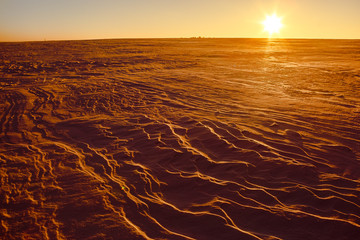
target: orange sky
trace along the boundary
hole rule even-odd
[[[0,41],[54,40],[71,39],[132,38],[192,37],[196,36],[213,37],[268,37],[261,23],[266,16],[275,12],[283,18],[284,27],[273,37],[292,38],[360,38],[360,0],[220,0],[183,0],[179,1],[161,0],[54,0],[0,0]]]

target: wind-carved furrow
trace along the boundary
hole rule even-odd
[[[121,188],[119,183],[114,174],[114,170],[111,166],[115,163],[111,160],[94,148],[87,144],[80,142],[76,144],[81,148],[85,155],[89,155],[85,160],[86,165],[94,169],[95,172],[104,179],[108,179],[108,185],[113,186],[113,190]],[[152,199],[155,195],[154,194],[159,191],[159,185],[154,177],[145,170],[134,172],[143,180],[141,180],[148,188],[143,189],[146,191],[140,191],[142,188],[134,188],[136,194],[140,194],[146,196],[145,200],[149,200],[148,198]],[[143,151],[147,149],[145,145],[150,144],[151,147],[154,144],[167,144],[159,140],[159,134],[154,134],[143,131],[137,133],[142,133],[144,140],[134,140],[127,143],[132,148],[136,148],[136,146],[141,145]],[[140,207],[141,205],[148,206],[149,202],[146,203],[136,198],[134,194],[131,193],[132,190],[131,183],[127,183],[127,185],[121,182],[122,188],[125,192],[129,200],[133,202],[138,210],[148,212],[147,208]],[[153,132],[162,133],[172,130],[166,125],[155,125],[150,128]],[[133,214],[135,213],[127,213],[128,219],[138,225],[137,220],[140,217]],[[119,163],[119,170],[115,173],[121,173],[124,164]],[[112,128],[106,128],[106,134],[112,133]],[[99,163],[103,162],[103,164],[95,166],[93,162]],[[153,186],[153,181],[157,187],[157,192]],[[72,138],[76,137],[75,133],[72,133]],[[109,139],[113,140],[115,138],[109,136]],[[135,152],[135,159],[139,158]],[[159,222],[159,226],[163,226],[163,223]],[[117,205],[116,209],[119,209]],[[142,227],[146,229],[146,226]]]
[[[312,191],[298,192],[299,187],[289,188],[268,188],[267,178],[277,174],[266,175],[271,166],[277,166],[272,162],[265,163],[270,159],[262,155],[268,151],[276,151],[276,149],[259,143],[226,124],[220,128],[212,121],[202,122],[194,121],[189,124],[176,123],[169,120],[155,121],[147,117],[139,116],[137,120],[122,119],[123,125],[107,120],[91,121],[83,120],[67,121],[58,124],[56,128],[66,133],[56,145],[77,158],[74,167],[81,169],[77,174],[57,176],[56,164],[47,168],[37,167],[37,176],[44,176],[44,172],[49,172],[51,176],[58,179],[54,184],[58,186],[70,196],[87,199],[83,193],[76,194],[72,189],[77,185],[82,185],[84,181],[95,181],[97,186],[108,186],[104,192],[93,192],[91,199],[97,199],[103,195],[104,210],[119,217],[127,228],[134,229],[138,238],[155,239],[165,236],[172,239],[197,239],[205,234],[208,239],[224,237],[209,229],[195,230],[187,221],[198,223],[205,221],[209,223],[209,227],[229,232],[229,236],[237,236],[246,239],[264,239],[275,236],[279,229],[258,228],[254,221],[247,223],[238,218],[238,214],[250,219],[254,216],[262,215],[274,221],[282,221],[282,214],[292,221],[286,225],[290,228],[296,228],[298,220],[297,215],[303,215],[310,222],[316,222],[313,218],[323,222],[339,222],[352,233],[359,225],[356,213],[359,207],[356,203],[341,196],[320,196],[322,190],[316,194],[317,186],[313,184]],[[70,212],[74,209],[67,205],[60,205],[56,219],[61,222],[67,216],[77,219]],[[186,198],[180,198],[169,189],[176,187],[179,183],[183,186],[199,186],[198,189],[183,189],[179,192]],[[279,163],[288,164],[292,159],[277,152]],[[37,161],[46,162],[45,156],[39,148],[29,147],[40,155]],[[294,161],[294,173],[302,166],[311,167]],[[185,161],[190,165],[185,168],[181,167],[180,161]],[[175,181],[163,172],[178,176]],[[331,213],[334,206],[337,210],[337,218]],[[246,178],[251,182],[258,182],[257,186],[241,179]],[[70,225],[60,228],[66,232]],[[136,122],[136,126],[129,125],[129,121]],[[228,149],[226,153],[221,153],[220,149]],[[202,193],[201,189],[207,189],[206,194]],[[290,175],[285,175],[284,179],[290,179]],[[352,220],[345,220],[353,214]],[[178,219],[170,222],[164,219]],[[299,199],[298,203],[290,199]],[[206,139],[213,139],[212,143]],[[66,145],[60,142],[69,142]]]
[[[344,202],[344,203],[348,201],[341,198],[339,198],[339,200]],[[222,137],[217,134],[214,134],[218,139]],[[356,226],[358,225],[353,222],[354,226]],[[350,202],[348,203],[352,204],[354,203]],[[311,213],[307,213],[310,215],[311,215]],[[212,132],[211,128],[210,131]],[[357,208],[357,205],[353,205],[356,206]],[[229,144],[228,141],[227,143]],[[349,214],[348,212],[347,214]]]
[[[44,154],[44,149],[33,145],[19,144],[14,144],[10,145],[6,145],[6,151],[2,150],[1,155],[6,157],[6,162],[2,162],[0,166],[2,187],[0,193],[0,200],[3,207],[6,221],[12,226],[17,228],[8,228],[9,230],[2,233],[5,239],[22,238],[20,237],[31,238],[35,237],[41,239],[62,239],[63,235],[60,230],[61,224],[57,221],[56,216],[57,206],[49,201],[53,195],[61,192],[63,190],[58,185],[54,178],[53,167]],[[34,233],[24,232],[20,232],[14,229],[31,229]],[[1,149],[5,146],[1,145]],[[11,188],[5,186],[9,186],[10,184]]]
[[[5,109],[1,117],[0,124],[0,133],[7,135],[11,132],[16,134],[21,131],[21,126],[20,126],[23,122],[23,116],[26,106],[26,102],[27,98],[22,93],[15,91],[6,91],[4,100]]]
[[[311,156],[305,152],[301,148],[287,144],[279,144],[278,141],[271,140],[264,138],[259,135],[245,133],[245,135],[239,132],[240,138],[230,134],[227,130],[221,129],[213,123],[207,122],[208,125],[209,123],[212,127],[207,126],[212,133],[213,131],[220,140],[224,137],[215,132],[215,129],[226,136],[225,139],[229,139],[229,143],[228,141],[227,144],[231,144],[236,147],[243,149],[243,148],[256,149],[259,154],[263,156],[267,156],[269,152],[272,152],[272,158],[275,156],[287,159],[298,159],[294,162],[293,166],[297,165],[310,166],[305,168],[311,169],[316,166],[322,168],[322,171],[327,172],[336,171],[337,166],[322,158],[315,156]],[[301,137],[298,133],[293,133],[296,138]],[[254,137],[258,140],[251,140],[250,137]],[[292,134],[290,131],[286,131],[286,134]],[[313,163],[310,165],[308,164]]]
[[[154,189],[153,185],[158,184],[155,178],[144,169],[134,170],[130,171],[125,169],[129,167],[128,163],[120,161],[122,159],[110,159],[101,152],[101,149],[96,149],[88,144],[76,140],[76,135],[72,135],[73,140],[78,147],[81,148],[84,155],[84,164],[86,164],[87,168],[106,182],[106,185],[111,186],[113,194],[116,196],[123,195],[128,202],[127,207],[122,204],[116,203],[116,198],[110,198],[115,212],[127,211],[126,214],[126,218],[136,229],[140,218],[140,223],[144,221],[143,215],[146,214],[147,205],[135,195],[142,193],[141,188],[134,188],[133,183],[125,181],[123,177],[131,174],[133,179],[134,175],[139,177],[140,181],[149,188],[145,188],[145,194],[153,194]],[[109,129],[104,133],[110,133],[111,129]],[[113,141],[114,137],[110,137],[111,141]],[[142,228],[147,228],[145,224]],[[117,174],[122,174],[122,177],[121,177]],[[154,227],[149,227],[149,229],[153,229]],[[136,165],[137,167],[142,165]],[[140,213],[135,214],[136,212]]]
[[[311,213],[306,213],[311,216],[313,215]],[[217,137],[219,137],[218,134]],[[277,199],[276,196],[275,199]],[[356,223],[355,226],[357,226]],[[291,212],[292,212],[292,211],[291,210]],[[305,212],[304,211],[304,213],[305,213]],[[325,217],[325,219],[326,219],[326,218]],[[330,219],[330,218],[329,217],[329,219]]]
[[[46,159],[46,153],[40,148],[36,146],[32,145],[28,145],[27,148],[33,152],[34,158],[34,165],[37,172],[38,173],[34,176],[41,180],[45,174],[49,174],[51,178],[55,179],[55,176],[53,170],[54,170],[52,166],[51,160]]]
[[[9,116],[9,114],[13,106],[11,104],[7,99],[7,95],[6,93],[1,95],[2,107],[2,112],[0,120],[0,133],[3,134],[4,134],[5,129],[5,125]]]
[[[166,219],[170,219],[171,227],[187,232],[187,235],[197,238],[199,233],[204,230],[198,231],[195,227],[188,223],[188,219],[191,217],[193,218],[191,222],[195,222],[207,221],[210,226],[206,227],[206,233],[204,233],[207,239],[214,239],[218,238],[217,234],[211,227],[215,227],[218,229],[227,229],[229,234],[233,234],[236,232],[237,236],[243,239],[261,239],[255,235],[250,232],[240,229],[230,223],[232,223],[231,219],[227,218],[227,214],[220,214],[212,213],[208,211],[196,211],[182,210],[176,207],[176,206],[165,201],[160,197],[156,196],[151,198],[143,196],[144,199],[148,200],[151,204],[149,209],[153,216],[157,216],[158,219],[166,225],[169,224],[169,220],[165,222],[164,216],[161,216],[161,213],[172,216],[172,217]]]
[[[32,120],[33,120],[35,125],[36,125],[42,122],[44,116],[51,113],[52,116],[58,117],[59,115],[55,114],[54,111],[58,108],[60,103],[59,101],[55,99],[55,95],[51,91],[47,91],[39,87],[33,87],[29,89],[29,93],[33,94],[36,97],[33,101],[33,106],[29,111],[29,115]]]
[[[219,179],[199,172],[190,173],[180,172],[168,172],[171,174],[175,174],[185,179],[195,179],[199,178],[204,183],[212,185],[216,185],[229,191],[228,194],[236,198],[239,196],[232,194],[237,193],[242,197],[244,201],[250,201],[251,203],[255,203],[259,205],[271,207],[278,205],[285,206],[285,204],[278,199],[274,194],[271,194],[269,190],[265,190],[262,186],[255,187],[251,185],[244,181],[243,182],[239,181],[232,181]],[[286,190],[282,189],[269,189],[273,192],[286,192]]]
[[[313,203],[309,203],[305,206],[301,204],[297,205],[296,202],[293,202],[294,206],[306,213],[322,216],[326,216],[326,212],[328,212],[332,207],[336,206],[336,211],[340,219],[346,219],[346,217],[353,214],[357,215],[360,211],[359,205],[344,198],[340,197],[332,196],[324,197],[320,197],[314,194],[315,193],[307,194],[306,193],[300,198],[304,201],[311,199]],[[360,226],[360,217],[353,217],[353,219],[348,222],[356,226]],[[299,196],[297,191],[296,193],[289,193],[290,197],[296,195],[294,196]]]

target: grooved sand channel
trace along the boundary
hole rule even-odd
[[[0,239],[220,239],[235,240],[258,239],[271,240],[360,239],[360,41],[340,40],[187,39],[140,39],[134,40],[61,41],[57,42],[0,43]]]

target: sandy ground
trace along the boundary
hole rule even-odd
[[[0,43],[0,239],[234,239],[294,240],[317,239],[360,239],[360,41],[328,40],[185,39],[72,41],[21,43]]]

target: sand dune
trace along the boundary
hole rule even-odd
[[[2,239],[271,239],[358,239],[360,235],[360,64],[360,42],[347,40],[279,40],[233,39],[141,39],[135,40],[114,40],[8,43],[0,43],[0,175],[1,181],[0,204],[0,234]]]

